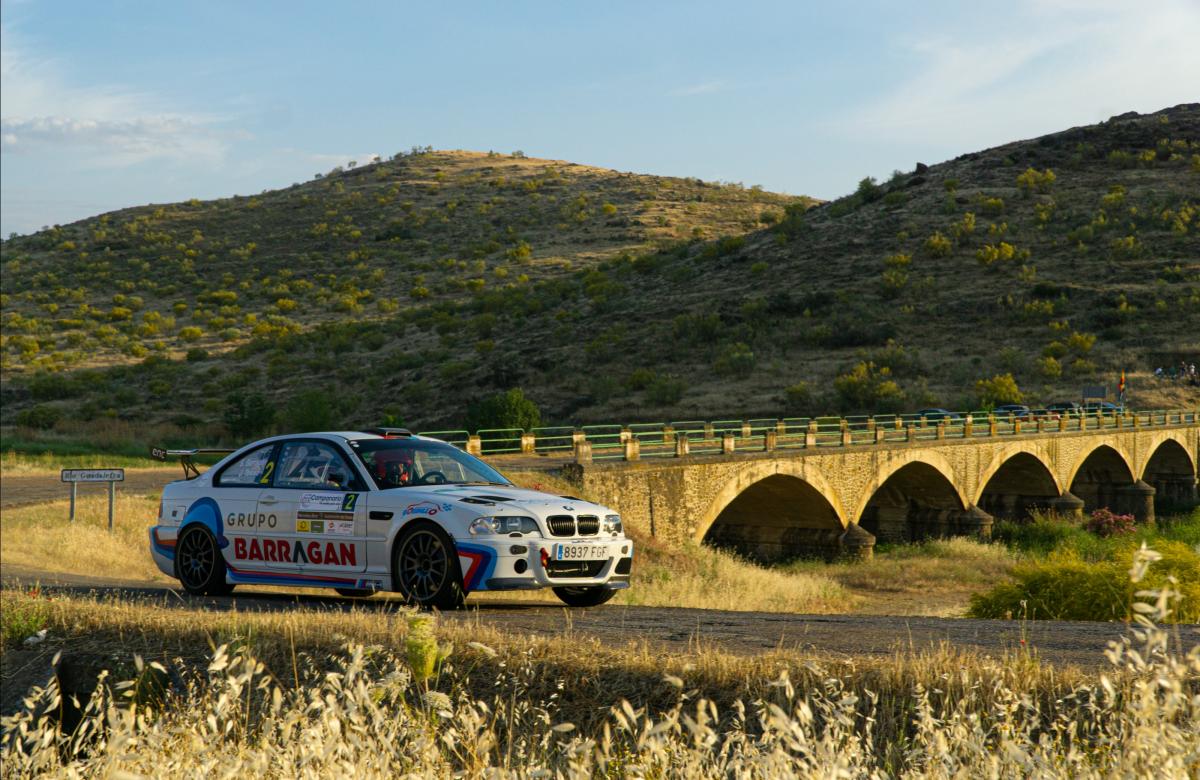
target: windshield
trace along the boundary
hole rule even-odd
[[[444,442],[406,438],[358,440],[350,442],[350,446],[366,467],[379,489],[430,485],[475,483],[507,485],[511,484],[505,477],[482,461]]]

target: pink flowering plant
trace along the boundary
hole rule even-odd
[[[1116,514],[1107,508],[1099,508],[1091,513],[1090,519],[1084,523],[1084,527],[1088,531],[1105,538],[1135,532],[1135,520],[1133,514]]]

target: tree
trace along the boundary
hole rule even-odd
[[[468,411],[467,420],[467,429],[473,432],[488,429],[512,429],[529,430],[539,426],[541,422],[540,412],[536,404],[526,396],[521,388],[514,388],[472,404]]]
[[[290,399],[284,411],[284,421],[288,428],[294,431],[319,431],[330,430],[336,427],[335,413],[327,392],[314,389],[299,393]]]
[[[236,392],[226,396],[223,420],[230,433],[239,438],[251,438],[266,431],[274,422],[276,414],[274,407],[261,394]]]
[[[1021,403],[1024,397],[1011,373],[994,375],[991,379],[982,379],[976,382],[976,392],[981,406],[985,408],[991,408],[999,405]]]

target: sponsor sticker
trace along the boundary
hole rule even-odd
[[[235,560],[274,562],[342,567],[357,565],[357,547],[354,543],[310,540],[236,537],[233,540],[234,556]]]
[[[321,492],[305,492],[300,495],[300,510],[354,511],[359,493]]]
[[[331,520],[326,522],[326,531],[328,534],[341,535],[353,535],[354,529],[354,522],[351,520]]]
[[[448,503],[439,504],[429,501],[422,501],[408,506],[401,513],[402,517],[421,515],[432,517],[437,515],[440,512],[448,512],[452,510],[452,505]]]

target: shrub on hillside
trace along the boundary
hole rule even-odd
[[[719,355],[714,363],[714,371],[723,376],[735,377],[746,374],[754,368],[756,360],[753,352],[747,344],[740,342],[726,346]]]
[[[874,413],[896,412],[903,406],[905,399],[903,391],[891,377],[891,371],[887,366],[877,367],[874,362],[864,361],[859,363],[848,372],[837,377],[834,381],[834,388],[843,412],[859,411]]]
[[[326,391],[312,389],[297,394],[289,400],[284,410],[283,420],[288,429],[292,431],[323,431],[335,428],[337,420],[329,395]]]
[[[466,423],[467,429],[473,432],[490,429],[513,429],[528,430],[540,426],[541,422],[540,412],[536,404],[526,396],[521,388],[513,388],[509,390],[478,401],[469,407]]]
[[[808,383],[802,381],[785,388],[783,395],[784,408],[787,412],[793,414],[798,414],[810,411],[813,404],[813,393]]]
[[[1017,185],[1024,195],[1029,196],[1036,192],[1042,193],[1049,192],[1056,178],[1054,172],[1050,169],[1040,172],[1030,166],[1021,174],[1016,177]]]
[[[1004,404],[1021,403],[1024,397],[1011,373],[1007,373],[993,376],[989,379],[978,380],[975,387],[978,400],[982,407],[989,408]]]
[[[657,406],[673,406],[681,401],[686,390],[686,383],[681,379],[668,376],[658,376],[646,387],[645,394],[646,400],[650,403]]]
[[[248,393],[236,392],[226,396],[223,420],[230,433],[237,438],[245,439],[252,438],[267,431],[274,422],[276,414],[275,407],[270,404],[265,397],[258,393]]]
[[[939,231],[936,231],[928,237],[924,243],[925,252],[932,257],[944,257],[950,254],[953,246],[951,241]]]
[[[62,419],[63,413],[58,407],[39,404],[21,411],[16,416],[16,423],[21,426],[45,430],[52,428]]]
[[[1134,516],[1130,514],[1116,514],[1107,508],[1099,508],[1091,513],[1090,518],[1083,524],[1086,530],[1103,538],[1131,533],[1136,530]]]

